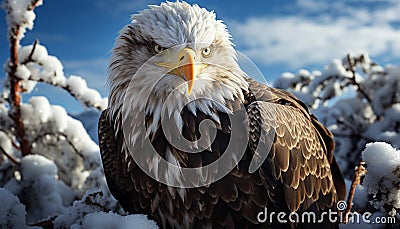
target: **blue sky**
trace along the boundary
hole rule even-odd
[[[341,58],[350,52],[355,53],[368,52],[372,59],[381,64],[398,64],[400,58],[400,0],[345,0],[333,1],[303,0],[242,1],[214,0],[191,0],[190,2],[215,11],[218,19],[222,19],[226,23],[238,50],[251,59],[265,76],[267,81],[271,82],[284,72],[296,72],[303,67],[309,70],[321,70],[334,58]],[[62,61],[66,75],[79,75],[87,79],[89,86],[99,90],[106,97],[108,93],[105,85],[107,64],[110,51],[119,30],[130,21],[130,15],[136,13],[150,4],[157,4],[161,1],[151,0],[52,0],[44,0],[44,4],[35,10],[37,17],[33,31],[28,31],[21,44],[29,45],[37,38],[41,44],[46,46],[50,54],[56,56]],[[33,94],[38,95],[50,95],[50,101],[54,104],[61,104],[68,107],[71,112],[77,112],[81,110],[80,104],[58,89],[47,86],[41,86]],[[8,47],[6,35],[5,16],[3,10],[0,14],[0,62],[4,63],[8,55]],[[0,76],[4,76],[3,71]]]

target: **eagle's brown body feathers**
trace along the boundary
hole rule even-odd
[[[328,217],[320,224],[298,223],[279,224],[276,218],[277,212],[298,213],[313,211],[318,215],[329,210],[336,211],[336,203],[345,198],[345,187],[343,178],[333,156],[334,145],[331,133],[312,115],[301,101],[288,92],[268,87],[249,78],[240,67],[237,61],[237,55],[225,26],[213,13],[199,6],[177,1],[153,6],[132,16],[132,23],[123,28],[112,51],[108,75],[110,90],[108,110],[103,111],[99,121],[99,141],[104,170],[110,191],[127,212],[146,214],[162,228],[337,228],[338,224],[329,222]],[[212,142],[196,153],[178,148],[166,139],[177,136],[193,149],[201,138]],[[260,223],[258,215],[266,210],[276,214],[271,222]],[[216,127],[214,133],[202,130],[204,120]],[[199,180],[212,181],[222,170],[226,175],[214,182],[198,185]],[[170,129],[161,124],[163,108],[167,116],[167,124],[176,124]],[[189,180],[178,173],[184,170],[197,171]],[[162,167],[159,155],[171,164]],[[220,160],[224,155],[231,155],[232,160]],[[214,161],[223,162],[213,167]],[[146,160],[137,162],[137,156]],[[173,133],[174,128],[182,131]],[[151,172],[142,169],[147,166]],[[195,170],[204,167],[209,170]],[[224,167],[233,169],[224,171]],[[238,124],[240,131],[235,129]]]
[[[109,187],[112,193],[125,209],[132,213],[143,213],[148,215],[162,227],[189,228],[253,228],[260,225],[257,221],[257,214],[266,207],[271,211],[283,211],[289,213],[293,211],[312,211],[319,212],[330,209],[336,210],[336,202],[345,198],[345,189],[343,178],[332,154],[334,146],[331,133],[310,114],[304,104],[291,94],[281,90],[271,88],[248,79],[251,94],[245,95],[248,120],[249,142],[245,155],[236,167],[226,176],[208,187],[190,188],[185,190],[185,198],[179,197],[179,190],[160,183],[146,175],[135,163],[128,163],[121,152],[123,141],[122,130],[115,130],[107,109],[102,113],[99,125],[99,137],[104,169]],[[197,154],[189,154],[182,152],[169,145],[162,132],[157,132],[152,145],[162,154],[167,146],[185,167],[197,167],[217,159],[224,150],[229,139],[229,123],[222,121],[219,132],[212,147],[212,152],[204,152]],[[263,128],[267,128],[273,123],[277,126],[270,153],[260,169],[253,173],[248,172],[250,162],[255,152]],[[195,116],[188,112],[181,114],[185,117],[183,132],[186,138],[196,138],[189,133],[196,133],[197,125],[206,116],[200,112]],[[267,107],[277,110],[276,120],[269,120],[270,116],[264,112]],[[293,227],[302,225],[290,224],[276,224],[271,225],[264,224],[260,227]],[[232,107],[241,107],[232,101]],[[220,119],[224,120],[224,115],[220,113]],[[267,102],[267,106],[258,102]],[[316,224],[317,229],[323,224]]]

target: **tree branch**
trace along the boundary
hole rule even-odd
[[[43,220],[40,221],[29,225],[30,226],[42,227],[44,229],[53,229],[54,227],[54,221],[57,217],[56,215],[54,216],[52,216],[47,219]]]
[[[362,161],[360,161],[358,165],[359,166],[356,166],[354,175],[350,189],[347,201],[347,207],[344,213],[345,213],[344,223],[346,224],[348,220],[348,217],[347,217],[351,210],[353,206],[353,201],[356,188],[359,183],[360,185],[361,176],[364,176],[366,173],[367,172],[364,166],[362,166],[366,163]]]
[[[3,148],[3,147],[0,146],[0,153],[4,154],[10,161],[16,165],[20,166],[18,165],[20,165],[20,161],[11,155],[6,152]]]
[[[30,81],[34,81],[35,82],[48,84],[62,89],[64,90],[77,100],[81,102],[86,106],[88,107],[92,107],[101,111],[105,108],[100,105],[96,105],[92,104],[88,101],[86,101],[81,99],[80,100],[78,95],[74,93],[72,89],[67,85],[61,84],[58,82],[50,80],[43,78],[37,78],[30,75],[31,76],[27,79]],[[38,39],[37,41],[36,39],[30,52],[30,53],[26,59],[20,61],[23,61],[19,64],[26,65],[32,63],[37,65],[43,67],[43,63],[39,62],[38,61],[33,59],[33,56],[37,46],[39,43]],[[67,80],[66,76],[61,76],[63,77]]]
[[[30,62],[33,62],[33,55],[35,51],[37,46],[39,43],[38,39],[36,39],[34,43],[31,51],[27,59],[20,63],[24,65]]]
[[[16,137],[20,145],[21,152],[23,156],[30,154],[30,149],[28,140],[26,138],[25,130],[23,121],[21,118],[21,90],[20,83],[21,81],[16,74],[19,65],[18,58],[18,51],[20,43],[20,39],[19,36],[21,32],[21,25],[14,25],[16,26],[10,29],[9,39],[10,43],[10,64],[9,68],[8,75],[10,79],[10,108],[10,115],[13,120],[15,124],[16,130]],[[32,0],[30,5],[28,6],[27,10],[32,11],[38,4],[40,0]]]
[[[357,91],[361,93],[366,100],[371,104],[372,100],[371,99],[368,95],[362,88],[360,84],[356,81],[355,66],[353,59],[350,56],[350,54],[347,55],[347,60],[349,65],[349,69],[352,73],[352,79],[351,77],[352,84],[356,86],[357,87]]]
[[[10,115],[13,120],[15,124],[16,130],[16,137],[20,145],[21,152],[23,156],[27,155],[30,153],[27,139],[26,138],[24,126],[23,122],[21,118],[21,110],[20,106],[21,102],[21,93],[20,80],[17,76],[16,73],[18,65],[18,53],[19,41],[17,37],[20,32],[20,26],[16,26],[18,27],[14,29],[14,35],[10,39],[10,66],[8,74],[10,79],[10,104],[11,108],[10,110],[11,114]]]
[[[64,85],[57,84],[56,82],[48,81],[45,80],[40,78],[38,79],[30,77],[29,80],[33,81],[50,85],[57,87],[58,87],[64,90],[73,97],[80,102],[81,102],[87,107],[92,107],[100,111],[102,111],[104,108],[102,106],[98,105],[94,105],[88,102],[89,101],[84,101],[80,100],[76,94],[72,91],[68,85],[64,86]]]

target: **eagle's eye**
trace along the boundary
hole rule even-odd
[[[209,57],[212,51],[212,49],[210,45],[209,47],[203,48],[202,51],[202,56],[205,57]]]
[[[154,44],[153,49],[156,54],[158,54],[162,53],[165,49],[165,48],[157,44]]]

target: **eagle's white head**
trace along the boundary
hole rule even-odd
[[[152,117],[152,122],[149,126],[149,133],[154,132],[158,126],[162,106],[166,109],[167,113],[175,119],[177,126],[180,126],[181,118],[179,112],[182,107],[192,101],[190,110],[195,113],[196,109],[212,116],[212,109],[216,107],[216,103],[224,105],[227,100],[243,100],[243,91],[247,91],[247,83],[245,79],[245,75],[237,63],[236,53],[230,40],[230,36],[225,26],[221,20],[216,20],[216,14],[196,5],[191,5],[185,2],[179,1],[175,2],[165,2],[158,6],[153,6],[132,16],[132,22],[122,29],[113,49],[109,70],[110,100],[110,111],[117,123],[122,118],[121,113],[127,113],[144,112]]]

